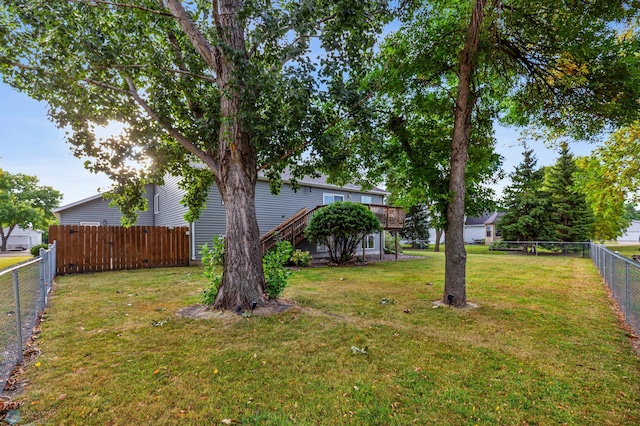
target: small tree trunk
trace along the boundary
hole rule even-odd
[[[442,236],[444,232],[440,229],[437,229],[436,231],[436,235],[434,248],[434,252],[440,252],[440,245]]]
[[[6,235],[5,235],[4,231],[1,227],[0,230],[0,252],[5,252],[7,249],[8,238],[9,238],[13,230],[14,230],[16,226],[15,224],[10,226],[9,225]]]
[[[451,160],[449,190],[452,195],[447,207],[447,221],[445,253],[445,285],[443,297],[443,303],[448,303],[458,307],[466,307],[466,255],[463,238],[465,203],[465,171],[468,158],[468,149],[471,126],[471,117],[474,101],[472,97],[471,88],[472,81],[475,70],[480,28],[482,23],[485,5],[487,0],[476,0],[467,33],[464,47],[459,57],[459,79],[454,120],[454,126],[451,147]]]

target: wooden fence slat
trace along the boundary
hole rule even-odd
[[[57,247],[56,273],[60,275],[72,273],[95,272],[114,270],[146,268],[162,266],[184,266],[189,264],[189,256],[190,238],[188,234],[189,227],[172,227],[139,226],[127,228],[118,226],[94,226],[58,225],[50,227],[49,233],[51,242],[56,241]]]

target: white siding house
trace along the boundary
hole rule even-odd
[[[640,220],[633,220],[630,225],[622,236],[618,237],[617,242],[620,243],[631,243],[640,244]]]
[[[500,219],[503,215],[503,213],[494,211],[481,217],[466,217],[463,233],[463,237],[465,244],[473,244],[483,240],[488,243],[501,239],[501,233],[499,227],[497,226]],[[434,229],[429,229],[429,244],[435,244],[436,232]],[[440,242],[444,244],[446,234],[443,234]]]
[[[31,228],[25,229],[17,227],[12,232],[7,242],[7,250],[27,250],[34,246],[42,243],[42,237],[43,231],[30,229]],[[6,235],[9,228],[3,228],[4,235]]]

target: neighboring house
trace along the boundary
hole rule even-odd
[[[473,244],[484,240],[486,245],[501,239],[501,233],[497,223],[504,213],[495,211],[480,217],[467,217],[465,220],[465,224],[463,234],[465,244]],[[430,229],[430,234],[429,241],[431,245],[435,242],[435,230]],[[441,243],[444,243],[446,233],[441,239]]]
[[[30,228],[24,229],[19,227],[15,227],[8,238],[7,245],[7,250],[27,250],[34,246],[42,243],[42,237],[43,231],[31,229]],[[3,228],[4,236],[8,233],[9,228]]]
[[[501,240],[501,231],[498,225],[500,218],[506,213],[502,212],[495,212],[494,210],[484,222],[485,232],[485,244],[490,244]]]
[[[628,227],[623,235],[617,238],[617,243],[632,243],[636,244],[640,243],[640,220],[632,220],[630,226]]]
[[[355,185],[336,186],[327,183],[324,177],[313,179],[308,177],[298,181],[299,189],[295,193],[287,178],[283,178],[283,183],[279,196],[270,193],[268,179],[259,177],[256,187],[255,199],[258,224],[262,236],[305,207],[309,211],[318,206],[337,201],[349,201],[367,204],[383,204],[387,191],[377,188],[365,192]],[[188,223],[184,218],[187,208],[179,203],[185,192],[177,186],[181,178],[167,177],[163,186],[147,185],[146,196],[149,210],[140,213],[137,225],[146,226],[190,226],[190,231],[192,259],[199,259],[199,247],[210,242],[213,236],[224,234],[226,222],[225,211],[219,192],[214,185],[210,188],[206,208],[196,222]],[[54,211],[61,225],[71,225],[118,226],[122,215],[118,208],[109,207],[109,202],[97,195],[59,208]],[[379,253],[383,244],[382,235],[369,235],[365,240],[367,254]],[[328,255],[325,248],[304,240],[295,246],[318,256]]]

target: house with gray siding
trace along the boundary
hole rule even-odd
[[[316,207],[338,201],[349,201],[367,204],[383,205],[388,192],[378,188],[366,191],[355,185],[336,186],[327,183],[325,177],[298,179],[298,188],[295,192],[289,181],[285,179],[279,194],[274,196],[270,191],[268,180],[260,176],[256,186],[255,200],[258,225],[262,236],[305,207],[309,212]],[[199,259],[199,247],[210,242],[214,235],[224,235],[226,224],[225,210],[220,194],[214,184],[209,190],[207,204],[200,218],[191,224],[183,218],[187,210],[180,202],[186,192],[179,187],[180,177],[167,176],[163,185],[150,185],[146,186],[147,211],[139,212],[138,226],[190,226],[191,256],[193,260]],[[122,215],[117,207],[110,207],[108,202],[99,194],[53,210],[62,225],[119,226]],[[384,244],[382,233],[365,237],[365,250],[367,254],[379,253]],[[295,247],[321,257],[328,254],[322,248],[304,240]]]

